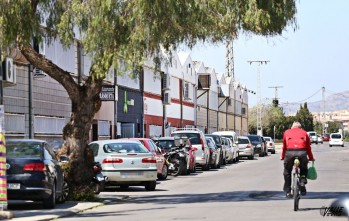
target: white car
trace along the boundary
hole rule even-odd
[[[314,131],[309,131],[307,132],[310,139],[311,143],[315,143],[318,144],[318,142],[317,133]]]
[[[106,177],[106,186],[119,186],[125,188],[132,186],[145,186],[146,191],[154,191],[156,187],[157,171],[157,163],[155,158],[149,150],[138,141],[117,139],[119,140],[101,140],[90,143],[89,146],[94,154],[95,158],[95,161],[101,163],[102,169],[102,174]]]
[[[318,144],[319,143],[323,144],[323,140],[322,136],[318,134],[317,136],[318,140]]]
[[[254,158],[255,153],[254,150],[254,145],[252,145],[248,137],[246,136],[238,136],[238,146],[237,144],[239,151],[239,157],[246,157],[250,160],[253,160]]]
[[[266,142],[266,144],[268,152],[272,152],[270,153],[275,154],[275,144],[272,138],[270,137],[264,137],[264,139]]]
[[[330,136],[329,145],[330,147],[335,146],[340,146],[344,147],[344,142],[343,137],[341,133],[331,133]]]
[[[185,136],[189,139],[191,143],[193,148],[196,148],[196,163],[197,165],[202,167],[202,170],[209,170],[209,160],[210,154],[209,147],[208,147],[204,133],[200,130],[196,128],[178,128],[172,132],[171,136],[175,137],[176,135],[181,136]]]
[[[230,139],[231,141],[231,148],[234,155],[233,156],[233,160],[231,161],[235,162],[239,161],[239,153],[237,145],[238,140],[238,136],[237,136],[236,132],[232,131],[217,131],[212,133],[213,134],[221,135],[222,137],[226,137]]]
[[[237,145],[234,145],[231,139],[227,137],[223,136],[222,135],[222,140],[224,140],[224,144],[225,144],[227,149],[226,152],[226,161],[229,163],[234,163],[238,161],[239,161],[239,154]]]

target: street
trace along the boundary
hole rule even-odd
[[[138,187],[131,188],[126,191],[122,191],[115,189],[110,189],[100,194],[101,197],[110,198],[114,195],[123,195],[129,198],[86,211],[73,217],[58,219],[62,220],[115,220],[116,217],[123,220],[140,220],[144,221],[151,220],[259,220],[314,220],[329,219],[342,220],[347,218],[329,217],[323,217],[320,213],[320,207],[329,206],[334,199],[348,193],[349,181],[349,174],[347,170],[349,166],[349,151],[348,144],[344,147],[333,147],[329,148],[327,143],[312,146],[316,160],[315,164],[319,178],[315,181],[308,181],[307,189],[309,194],[300,200],[300,211],[293,212],[293,200],[287,199],[282,191],[283,179],[283,165],[279,158],[280,150],[274,155],[262,158],[259,157],[252,161],[243,159],[238,163],[226,166],[221,169],[204,172],[199,171],[194,175],[175,177],[169,176],[169,180],[159,183],[155,192],[145,192],[144,188]]]

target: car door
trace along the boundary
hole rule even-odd
[[[155,156],[158,172],[158,173],[162,173],[162,169],[165,161],[163,154],[159,150],[156,145],[152,140],[148,140],[147,142],[150,148],[150,150],[153,154]]]
[[[57,191],[60,192],[62,191],[63,184],[64,174],[63,170],[60,165],[53,150],[48,143],[45,143],[44,145],[44,149],[43,153],[44,157],[44,161],[50,166],[48,167],[52,167],[52,174],[56,180],[57,183],[56,184]]]

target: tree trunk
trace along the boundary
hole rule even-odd
[[[101,101],[99,96],[102,86],[103,80],[90,77],[95,73],[91,72],[89,76],[83,85],[78,85],[69,72],[65,71],[38,53],[29,45],[21,45],[20,50],[27,60],[35,67],[42,70],[59,83],[65,88],[72,102],[72,113],[69,123],[64,127],[63,132],[64,145],[59,152],[58,155],[65,155],[69,158],[69,162],[65,165],[66,177],[69,185],[71,196],[74,200],[86,199],[86,194],[93,192],[88,188],[93,176],[93,169],[92,165],[94,158],[92,151],[88,149],[89,134],[95,113],[101,108]]]
[[[72,114],[69,123],[63,128],[63,138],[65,142],[60,154],[64,154],[69,157],[68,170],[67,176],[73,198],[78,199],[80,197],[74,193],[85,192],[91,181],[93,176],[93,166],[94,157],[92,151],[88,148],[89,134],[93,119],[95,114],[100,108],[101,102],[98,96],[90,97],[85,93],[84,87],[81,86],[80,93],[76,95],[78,99],[72,99],[79,102],[72,102]],[[89,87],[89,91],[98,91],[101,86]]]

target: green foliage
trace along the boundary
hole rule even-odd
[[[289,25],[296,27],[295,15],[296,11],[295,0],[286,1],[282,0],[271,1],[253,0],[242,1],[236,0],[221,1],[217,0],[132,0],[128,1],[94,0],[85,1],[77,0],[66,1],[62,0],[48,0],[44,1],[32,0],[20,0],[16,1],[2,1],[0,9],[0,38],[2,47],[7,47],[16,44],[30,44],[33,36],[42,42],[44,35],[47,41],[58,37],[67,48],[77,39],[80,40],[84,51],[94,58],[95,65],[91,71],[97,79],[105,77],[105,70],[112,64],[117,67],[121,58],[137,66],[143,64],[145,56],[152,55],[157,57],[163,48],[168,51],[184,44],[190,47],[201,41],[216,43],[238,36],[239,32],[269,36],[279,35]]]
[[[296,112],[295,120],[300,122],[302,126],[303,129],[307,131],[312,131],[314,130],[313,117],[309,110],[308,111],[307,103],[304,103],[304,106],[300,105],[300,110]]]
[[[338,132],[341,127],[342,129],[342,124],[339,122],[327,122],[328,126],[327,131],[329,133],[333,133]]]

